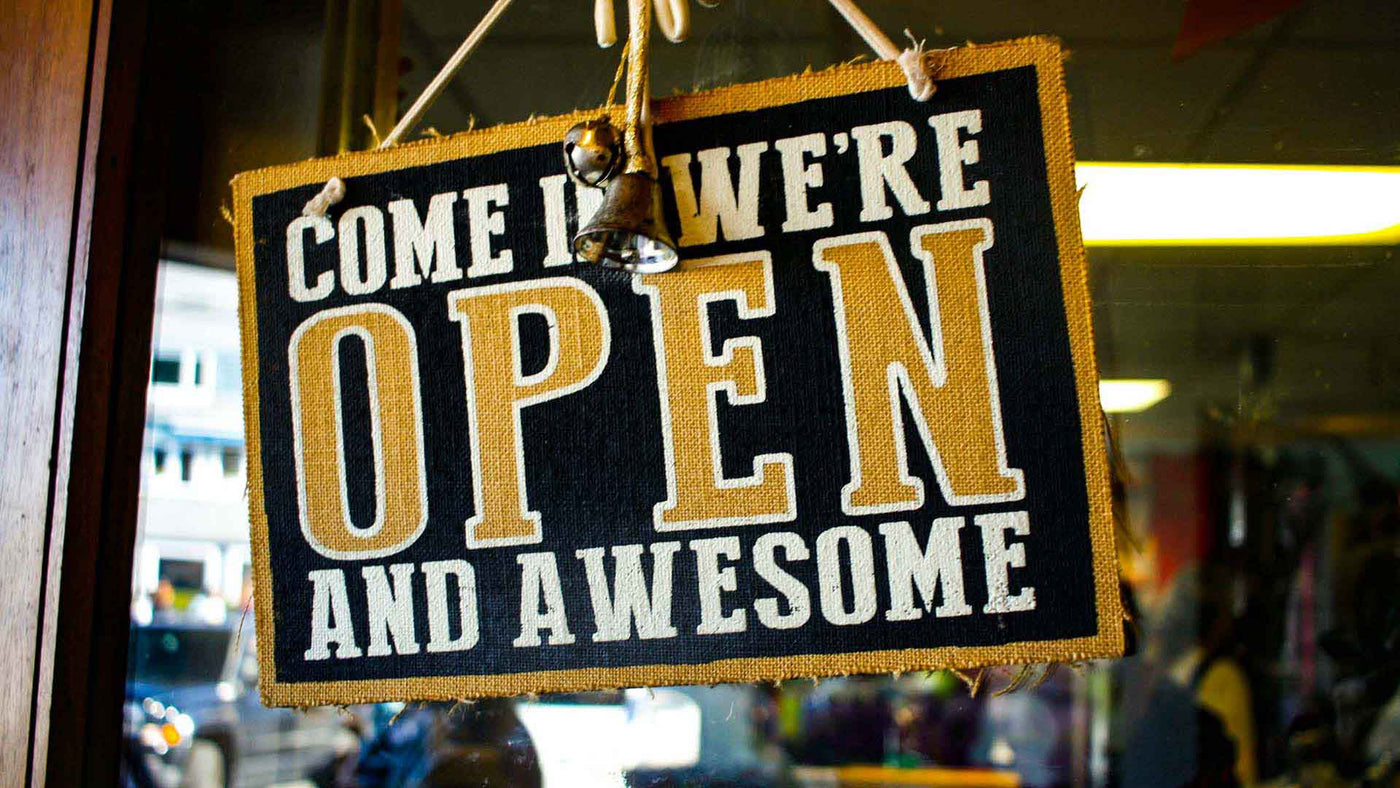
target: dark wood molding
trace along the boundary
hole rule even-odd
[[[36,726],[46,720],[40,707],[47,698],[35,690],[48,672],[43,647],[51,524],[65,510],[66,462],[73,394],[65,384],[73,366],[69,350],[80,334],[71,320],[77,237],[85,227],[79,205],[85,162],[85,123],[90,97],[95,15],[93,0],[18,0],[0,5],[0,51],[6,54],[0,79],[0,180],[8,194],[0,203],[0,433],[5,441],[0,461],[0,599],[5,601],[0,623],[0,785],[25,785],[37,753],[33,745]]]
[[[141,453],[162,208],[160,145],[170,119],[144,114],[142,99],[158,76],[143,68],[148,14],[146,0],[99,0],[96,8],[86,139],[77,204],[69,315],[70,329],[63,387],[71,402],[62,430],[70,442],[67,451],[55,453],[55,497],[66,504],[55,508],[50,527],[40,659],[36,695],[30,779],[32,785],[79,786],[116,784],[121,743],[130,582],[137,521]]]
[[[54,447],[51,459],[52,474],[50,515],[46,523],[47,537],[42,592],[37,614],[40,625],[36,647],[36,660],[27,777],[32,784],[42,785],[47,763],[50,710],[53,698],[54,647],[58,621],[57,595],[62,576],[62,555],[70,478],[73,429],[82,334],[81,328],[86,302],[89,254],[92,240],[92,204],[96,186],[98,145],[101,134],[101,111],[105,94],[105,80],[99,76],[106,73],[111,13],[110,0],[92,3],[81,156],[76,162],[78,180],[72,234],[66,317],[62,344],[63,362],[60,373]]]

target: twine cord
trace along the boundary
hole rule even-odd
[[[656,0],[655,12],[657,25],[667,39],[674,43],[681,43],[689,36],[690,26],[689,0]]]
[[[376,149],[383,150],[394,146],[419,123],[426,112],[437,99],[471,54],[509,6],[513,0],[497,0],[494,4],[435,76],[394,127],[377,145]],[[320,193],[307,202],[303,209],[303,216],[324,217],[329,208],[343,199],[345,194],[345,184],[340,178],[331,178]],[[371,121],[370,130],[377,139],[377,134]]]
[[[628,0],[629,14],[628,48],[624,52],[627,76],[627,115],[624,131],[624,146],[628,159],[627,172],[645,172],[655,177],[656,167],[650,137],[649,70],[647,66],[653,0]],[[906,75],[911,96],[925,102],[934,94],[933,70],[923,46],[906,28],[912,47],[901,51],[852,0],[829,0],[836,9],[881,59],[898,63]],[[497,0],[391,130],[376,146],[380,151],[397,145],[419,122],[514,0]],[[669,40],[680,43],[690,34],[689,0],[656,0],[656,23]],[[335,177],[302,208],[305,216],[324,217],[329,208],[344,199],[345,183]],[[594,0],[594,21],[598,44],[605,48],[617,42],[612,0]],[[611,105],[618,83],[616,77],[607,103]]]
[[[881,60],[895,60],[900,56],[900,51],[893,42],[856,4],[855,0],[830,0],[832,5],[875,53]]]
[[[642,172],[655,177],[657,173],[649,137],[650,106],[648,64],[652,0],[629,0],[629,49],[627,55],[626,117],[623,141],[627,162],[625,171],[629,173]]]
[[[932,96],[936,89],[933,79],[933,68],[924,48],[925,40],[916,40],[908,27],[903,31],[911,44],[895,59],[905,73],[911,95],[916,101],[925,102]]]
[[[617,93],[627,69],[628,61],[628,55],[630,47],[630,41],[624,44],[616,71],[607,96],[601,108],[606,108],[615,104]]]
[[[318,218],[323,218],[331,207],[344,199],[346,190],[344,181],[338,177],[331,177],[318,194],[306,203],[302,212],[303,216]]]

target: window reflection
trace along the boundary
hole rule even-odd
[[[1042,669],[1018,691],[996,697],[1010,674],[992,678],[976,697],[953,672],[709,687],[664,688],[457,704],[391,705],[298,712],[260,706],[252,624],[241,422],[235,364],[215,363],[208,383],[152,381],[141,540],[134,579],[127,715],[132,760],[165,785],[457,786],[869,785],[897,778],[915,785],[1152,785],[1354,784],[1390,774],[1400,746],[1400,662],[1396,661],[1400,518],[1395,487],[1382,470],[1397,457],[1394,441],[1315,436],[1261,445],[1233,445],[1241,426],[1207,415],[1204,445],[1150,436],[1127,440],[1123,486],[1125,590],[1135,617],[1136,655],[1115,663]],[[163,292],[155,357],[229,357],[237,344],[232,275],[169,262],[162,269]],[[200,331],[191,330],[186,304],[199,304]],[[213,322],[206,312],[220,303],[227,309]]]
[[[1395,785],[1400,754],[1400,370],[1394,313],[1400,290],[1392,238],[1351,245],[1331,238],[1327,245],[1286,247],[1094,246],[1089,253],[1097,348],[1111,425],[1119,439],[1124,593],[1133,612],[1134,655],[1112,663],[1038,668],[1017,692],[996,696],[1015,674],[988,676],[976,696],[951,672],[746,685],[664,688],[454,704],[282,710],[261,707],[253,632],[236,293],[231,272],[180,262],[164,263],[150,380],[125,716],[127,784],[174,786],[970,786]],[[1393,3],[1304,4],[1290,22],[1230,41],[1174,66],[1167,60],[1179,4],[1007,3],[990,10],[965,4],[914,11],[908,3],[864,3],[889,31],[908,23],[938,47],[1044,29],[1066,35],[1077,150],[1085,160],[1395,166],[1399,17]],[[314,155],[318,93],[322,78],[319,47],[335,36],[321,3],[236,3],[163,6],[163,40],[207,89],[171,97],[200,128],[175,140],[170,235],[203,263],[227,264],[229,239],[217,211],[233,172]],[[444,132],[594,104],[608,89],[618,53],[593,50],[582,4],[538,0],[517,4],[427,120]],[[839,35],[823,4],[728,4],[697,19],[692,42],[656,51],[655,93],[769,77],[851,57],[860,45]],[[404,4],[398,101],[411,100],[471,25],[477,12],[438,2],[412,0]],[[1231,201],[1213,193],[1207,212],[1144,180],[1130,194],[1155,193],[1165,207],[1228,224]],[[1344,204],[1340,194],[1269,194],[1291,210]],[[1090,186],[1086,199],[1112,203],[1101,217],[1161,221]],[[1099,224],[1097,241],[1123,240],[1126,229]]]

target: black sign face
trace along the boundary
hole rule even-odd
[[[853,67],[659,101],[655,137],[667,221],[683,257],[672,273],[635,276],[573,262],[569,239],[603,197],[563,175],[559,141],[580,115],[491,129],[427,143],[249,173],[235,181],[258,633],[266,702],[280,705],[441,698],[1085,659],[1122,653],[1122,636],[1106,466],[1058,46],[1038,40],[949,52],[932,101],[912,101],[893,63]],[[347,197],[324,217],[302,217],[302,207],[332,175],[345,179]]]

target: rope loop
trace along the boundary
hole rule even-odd
[[[925,102],[934,94],[933,69],[925,52],[922,41],[914,41],[913,36],[906,30],[913,46],[902,51],[893,42],[857,5],[855,0],[830,0],[831,4],[874,51],[880,59],[897,62],[905,72],[911,95],[916,101]]]
[[[654,13],[656,26],[668,40],[674,43],[680,43],[688,39],[691,29],[690,0],[655,0]],[[614,6],[614,0],[594,0],[594,23],[598,47],[609,48],[617,42],[617,29]],[[696,0],[704,7],[713,8],[719,5],[720,0]]]
[[[925,41],[921,39],[916,40],[908,28],[903,31],[910,41],[911,46],[902,51],[896,60],[905,73],[910,93],[916,101],[927,102],[937,90],[933,77],[934,67],[929,56],[924,47]]]
[[[306,203],[302,212],[303,216],[314,218],[324,218],[331,207],[345,199],[346,187],[344,181],[338,177],[331,177],[318,194]]]

